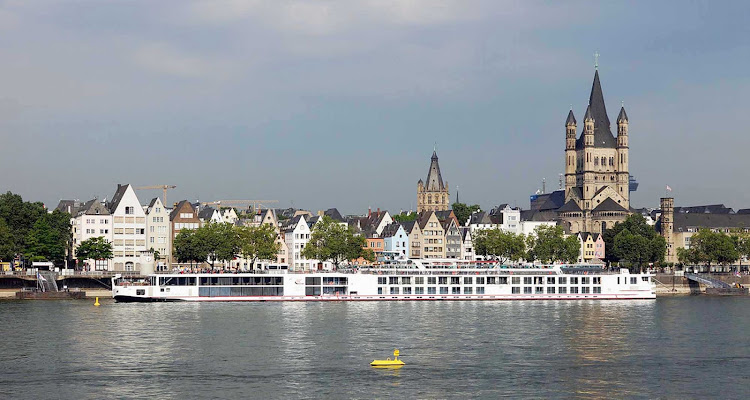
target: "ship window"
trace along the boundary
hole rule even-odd
[[[460,283],[460,277],[451,277],[451,284],[454,285],[459,285]]]
[[[445,285],[443,284],[447,284],[448,280],[448,278],[446,277],[439,277],[438,280],[438,284]]]
[[[581,280],[581,284],[590,284],[590,278],[588,277],[582,277]]]
[[[321,294],[321,290],[320,287],[306,287],[306,296],[318,296]],[[321,279],[319,278],[314,278],[317,279]],[[306,279],[310,279],[312,278],[308,278]],[[253,288],[251,289],[255,289],[257,288]]]
[[[440,294],[448,294],[448,287],[440,287]]]
[[[472,287],[464,287],[464,294],[473,294],[473,292]]]
[[[402,277],[401,282],[401,284],[406,285],[410,285],[411,283],[411,277]]]
[[[547,284],[555,284],[555,277],[547,277]]]
[[[394,285],[398,284],[398,277],[389,277],[389,284]]]
[[[454,294],[460,294],[460,287],[454,287],[450,288],[452,289],[451,293]]]
[[[570,280],[570,284],[578,284],[578,277],[571,277]]]
[[[593,293],[597,294],[601,294],[601,287],[593,287]]]
[[[420,285],[424,284],[424,277],[415,277],[415,284]]]
[[[485,278],[483,277],[477,277],[476,279],[476,283],[477,285],[481,285],[485,284]]]
[[[532,287],[524,287],[524,294],[531,294],[532,292]]]
[[[476,290],[476,294],[485,294],[485,288],[483,287],[477,287]]]
[[[590,287],[581,287],[581,293],[586,294],[590,293]]]
[[[644,276],[643,278],[642,276],[642,281],[647,282],[649,281],[649,277]]]
[[[545,277],[534,277],[534,283],[535,285],[539,285],[543,284],[544,278]]]
[[[508,284],[508,277],[498,277],[498,284]]]
[[[495,284],[496,282],[496,277],[487,277],[487,284]]]
[[[601,277],[594,277],[592,278],[593,284],[601,284]]]
[[[542,294],[544,293],[544,289],[545,288],[537,286],[539,287],[535,287],[535,294]]]
[[[567,292],[567,288],[565,287],[559,287],[558,290],[559,294],[566,294]]]
[[[520,287],[512,287],[512,294],[520,294]]]
[[[631,277],[630,280],[630,284],[637,284],[637,277]]]
[[[530,277],[524,277],[524,284],[528,284],[526,285],[532,284],[532,278]]]
[[[390,294],[399,294],[399,288],[397,287],[391,287],[390,290]]]
[[[415,287],[414,290],[415,290],[415,294],[424,294],[424,287]]]
[[[550,294],[554,294],[555,292],[555,287],[547,287],[547,293]]]
[[[403,294],[412,294],[412,288],[410,287],[404,287],[403,290]]]
[[[383,289],[382,287],[378,287],[377,292],[377,294],[383,294]]]
[[[464,282],[462,283],[467,284],[472,284],[473,282],[473,278],[471,277],[464,277]]]
[[[513,277],[511,278],[512,284],[516,285],[519,284],[520,284],[520,277]]]
[[[387,278],[385,277],[378,277],[378,284],[381,285],[385,285],[387,281]]]
[[[578,288],[579,287],[570,287],[570,292],[571,294],[575,294],[579,293]]]
[[[428,287],[428,294],[436,294],[436,287]]]
[[[305,285],[320,285],[321,283],[321,278],[319,277],[306,277]]]
[[[436,277],[428,277],[427,280],[428,284],[435,285],[437,280]]]
[[[145,295],[145,289],[137,289],[136,291],[136,295]]]

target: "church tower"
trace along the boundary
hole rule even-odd
[[[623,106],[617,119],[617,138],[613,135],[603,96],[599,74],[596,68],[588,104],[584,116],[582,133],[576,139],[576,121],[571,109],[565,124],[566,137],[565,158],[565,204],[557,211],[567,233],[574,234],[580,232],[600,233],[625,219],[630,212],[629,198],[628,131],[628,118]]]
[[[448,182],[443,182],[438,161],[438,156],[434,150],[431,161],[426,181],[425,183],[420,179],[417,184],[417,212],[420,213],[423,211],[444,211],[450,209],[450,200]]]

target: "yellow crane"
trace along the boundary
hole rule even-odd
[[[163,191],[164,198],[163,199],[163,203],[165,207],[169,207],[169,204],[167,202],[167,190],[176,188],[176,185],[151,185],[149,186],[145,186],[135,187],[136,190],[158,189],[162,189]]]
[[[278,203],[278,200],[218,200],[211,202],[201,202],[202,205],[215,205],[218,209],[222,206],[247,206],[247,208],[252,207],[253,211],[255,211],[267,204],[271,204]]]

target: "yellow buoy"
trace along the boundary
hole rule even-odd
[[[100,306],[99,300],[97,296],[95,299],[94,307],[95,306]]]
[[[400,353],[398,349],[395,349],[393,355],[394,353],[394,359],[388,358],[385,360],[374,360],[370,365],[374,367],[391,367],[395,368],[400,367],[405,365],[404,361],[397,359]]]

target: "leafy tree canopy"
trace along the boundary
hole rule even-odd
[[[463,203],[457,203],[452,203],[452,209],[455,215],[459,222],[459,225],[464,226],[471,215],[473,213],[480,210],[480,206],[476,204],[469,206]]]
[[[397,214],[393,215],[392,219],[397,222],[404,222],[415,221],[418,217],[417,213],[413,212],[411,213],[405,213]]]
[[[309,242],[302,251],[302,256],[309,259],[317,259],[323,261],[330,261],[337,268],[342,262],[357,259],[362,257],[370,261],[374,261],[374,255],[371,250],[367,252],[365,248],[366,240],[364,237],[355,235],[350,227],[344,226],[327,216],[324,216],[313,228]]]
[[[577,237],[572,235],[564,238],[564,232],[562,226],[539,226],[535,229],[534,234],[528,236],[527,241],[528,252],[527,253],[527,260],[537,260],[546,263],[550,263],[558,261],[569,263],[575,262],[579,256],[580,250],[580,243]]]
[[[605,260],[611,262],[615,262],[620,261],[622,252],[616,250],[615,237],[626,228],[630,234],[646,238],[650,246],[657,246],[664,242],[654,238],[660,237],[653,226],[648,225],[644,217],[640,214],[632,214],[626,218],[624,222],[615,224],[612,228],[606,230],[602,235],[605,245],[606,253]],[[659,261],[663,260],[663,256],[659,257],[657,253],[653,257],[649,257],[650,261],[658,260]],[[631,255],[630,258],[637,258],[636,255]],[[666,251],[666,244],[664,244],[664,254]]]
[[[239,243],[240,252],[245,259],[251,260],[251,265],[254,265],[257,259],[266,260],[275,259],[280,248],[280,244],[276,240],[277,234],[273,226],[269,224],[263,224],[259,226],[238,227]]]
[[[226,223],[209,223],[202,226],[195,231],[195,236],[199,246],[205,250],[208,256],[212,268],[216,261],[228,261],[233,259],[240,251],[240,242],[239,237],[232,224]]]
[[[522,259],[526,254],[526,244],[524,235],[505,232],[498,228],[490,229],[476,231],[472,238],[476,254],[493,257],[503,263]]]
[[[76,258],[81,261],[90,259],[97,260],[113,259],[112,244],[103,237],[94,237],[89,239],[82,241],[76,250]]]
[[[728,235],[722,232],[714,232],[708,229],[701,229],[695,234],[691,236],[690,249],[678,250],[678,260],[682,254],[682,262],[686,262],[698,264],[702,263],[709,266],[714,263],[723,264],[728,264],[736,261],[740,258],[744,244],[740,243],[737,238]]]
[[[25,255],[29,258],[36,260],[48,260],[63,263],[70,240],[70,215],[66,213],[56,210],[52,213],[46,213],[40,216],[29,231],[25,239]]]

